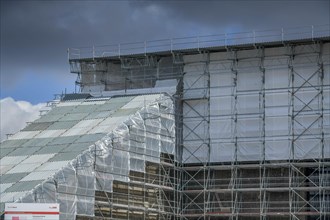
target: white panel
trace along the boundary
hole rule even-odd
[[[329,65],[330,63],[330,54],[323,54],[322,57],[323,65]]]
[[[330,43],[324,43],[323,46],[323,53],[326,54],[330,54]]]
[[[246,70],[250,70],[253,69],[255,71],[259,71],[260,64],[261,60],[257,58],[250,58],[248,59],[242,59],[238,61],[237,65],[239,70],[242,70],[244,73]],[[244,57],[246,58],[251,55],[250,51],[240,51],[244,53],[244,52],[248,54]]]
[[[319,70],[319,67],[317,66],[306,66],[302,67],[295,67],[294,70],[295,71],[294,84],[296,86],[300,86],[304,84],[307,79],[308,81],[308,83],[303,86],[310,86],[310,84],[315,85],[319,84],[318,83],[319,78],[318,73],[315,72]]]
[[[261,119],[259,118],[238,118],[237,121],[237,136],[240,137],[258,137],[261,135],[261,131],[260,127],[261,123]]]
[[[211,153],[210,158],[211,162],[232,162],[234,159],[235,145],[232,143],[227,143],[211,142]]]
[[[279,159],[285,160],[290,158],[290,141],[288,140],[267,140],[265,144],[266,144],[265,152],[266,156],[266,160],[281,160]]]
[[[265,88],[267,89],[282,88],[286,88],[290,85],[289,78],[289,71],[287,67],[283,68],[278,68],[270,69],[266,69],[265,76]]]
[[[207,110],[208,108],[207,101],[205,100],[194,100],[192,101],[186,101],[183,106],[183,113],[185,116],[183,120],[183,136],[184,140],[191,140],[206,139],[208,136],[208,127],[207,122],[202,118],[208,114]]]
[[[225,73],[229,72],[232,73],[231,69],[233,65],[233,61],[229,60],[222,60],[224,61],[212,62],[209,65],[209,70],[211,74],[220,73]]]
[[[210,76],[210,85],[212,89],[212,87],[227,86],[233,86],[233,73],[231,72],[223,72],[219,73],[211,73]]]
[[[23,164],[32,163],[37,163],[41,164],[47,161],[55,155],[56,154],[42,154],[40,155],[34,155],[30,156],[22,162]]]
[[[183,122],[184,126],[183,127],[183,139],[186,140],[190,140],[207,139],[208,135],[208,126],[207,121],[203,121],[200,119],[193,119],[187,120],[189,119],[184,119]]]
[[[273,136],[284,135],[288,135],[289,133],[289,122],[290,118],[287,116],[284,116],[280,117],[266,117],[265,122],[265,128],[266,136]]]
[[[324,130],[328,132],[326,132],[324,133],[329,134],[330,134],[330,111],[326,111],[328,112],[324,114],[323,118],[323,122]]]
[[[64,129],[60,129],[62,130],[45,130],[43,131],[34,138],[44,138],[57,137],[59,136],[67,130]]]
[[[206,144],[200,141],[190,141],[188,142],[184,142],[184,145],[182,159],[183,163],[199,163],[204,162],[208,160],[208,148]]]
[[[201,98],[205,98],[207,94],[207,89],[190,89],[188,90],[184,90],[183,95],[184,98],[187,99]]]
[[[8,165],[1,165],[0,163],[0,175],[7,173],[7,171],[9,171],[12,167],[16,166],[14,164]]]
[[[299,135],[304,132],[305,135],[314,134],[314,135],[321,134],[321,124],[319,123],[321,120],[319,117],[319,115],[302,115],[300,116],[295,118],[294,124],[294,128],[295,134],[297,134]],[[306,128],[308,130],[305,132]]]
[[[319,99],[321,98],[320,96],[316,97],[317,96],[319,92],[313,89],[314,90],[306,89],[300,89],[299,91],[295,93],[294,103],[295,109],[295,110],[299,110],[303,108],[307,103],[309,107],[313,109],[318,109],[320,104]],[[315,97],[317,98],[314,98]]]
[[[89,120],[83,120],[79,122],[74,126],[71,128],[74,129],[78,128],[87,127],[92,128],[98,124],[102,121],[104,120],[102,119],[91,119]]]
[[[114,127],[119,124],[123,122],[129,118],[126,116],[122,116],[120,117],[114,117],[108,118],[101,122],[98,126],[98,127],[101,126],[112,126]]]
[[[197,74],[195,73],[187,72],[184,76],[183,83],[184,85],[184,89],[190,89],[203,88],[207,87],[207,75],[206,75],[202,72]]]
[[[303,159],[320,158],[322,154],[321,147],[321,143],[319,139],[299,139],[295,141],[294,150],[294,158],[297,159]]]
[[[233,93],[234,87],[230,87],[228,86],[226,87],[216,87],[210,88],[210,96],[213,97],[217,97],[228,96],[233,95]]]
[[[0,163],[2,166],[5,165],[19,164],[22,161],[28,157],[29,156],[7,156],[3,157],[0,161]]]
[[[47,177],[48,177],[54,172],[56,171],[50,172],[52,171],[43,171],[41,172],[32,172],[23,178],[21,181],[27,181],[42,180],[47,179]]]
[[[234,121],[233,123],[233,119],[227,118],[224,118],[220,119],[211,119],[210,124],[210,136],[211,140],[215,140],[224,138],[228,139],[234,137],[233,127]]]
[[[234,101],[235,101],[233,96],[227,96],[223,97],[211,97],[210,100],[210,111],[212,116],[223,115],[228,115],[233,113],[234,107]]]
[[[325,45],[324,43],[322,50],[323,48],[323,54],[324,56],[329,55],[330,55],[330,43],[326,43]],[[330,60],[330,59],[327,60],[329,64]]]
[[[97,126],[86,133],[89,134],[104,133],[106,134],[113,130],[116,127],[112,126],[104,125],[106,126]]]
[[[261,73],[258,68],[254,70],[239,70],[237,78],[237,90],[240,91],[256,90],[260,90],[262,87],[262,82]]]
[[[265,110],[265,113],[266,117],[281,116],[285,116],[289,114],[289,112],[287,111],[289,111],[287,107],[274,107],[270,108],[266,108]]]
[[[288,65],[289,56],[277,56],[275,57],[265,57],[264,62],[263,64],[267,71],[270,69],[274,69],[285,68],[287,69]]]
[[[286,106],[288,106],[289,100],[289,93],[287,92],[278,92],[274,93],[266,93],[265,96],[265,103],[266,107]]]
[[[263,157],[262,152],[263,154],[263,147],[261,142],[238,142],[237,155],[237,160],[242,161],[257,161],[261,160]]]
[[[5,184],[0,184],[0,193],[2,194],[5,190],[13,185],[13,183],[7,183]]]
[[[47,162],[38,167],[35,171],[47,171],[52,170],[56,171],[60,169],[69,163],[69,161],[57,161],[53,162]]]
[[[60,136],[62,136],[63,137],[68,136],[83,135],[85,134],[90,130],[92,129],[89,127],[80,127],[78,128],[72,128],[68,130]]]
[[[18,173],[31,172],[36,169],[36,168],[40,166],[40,163],[34,163],[24,164],[22,163],[17,165],[7,172],[7,174],[14,173]]]
[[[207,116],[208,114],[208,104],[207,100],[192,100],[188,101],[185,101],[183,105],[183,114],[186,118],[195,117]]]
[[[251,95],[239,95],[237,98],[237,110],[239,114],[252,113],[258,113],[260,112],[259,108],[260,104],[259,98],[259,94],[255,94]]]
[[[32,138],[37,135],[40,131],[23,131],[19,132],[13,135],[14,136],[9,136],[8,139],[9,140],[26,139],[28,139]]]
[[[207,88],[206,90],[207,84],[207,76],[202,73],[198,74],[192,73],[186,73],[183,80],[184,92],[183,96],[186,98],[202,97],[206,96],[207,92]]]
[[[330,136],[328,136],[324,138],[324,158],[330,158]]]
[[[208,71],[209,71],[211,75],[215,75],[221,73],[226,70],[229,72],[232,72],[228,70],[230,70],[230,66],[228,66],[228,64],[222,61],[217,61],[219,62],[213,62],[209,63],[208,67]]]
[[[323,94],[324,95],[323,104],[324,109],[330,109],[330,89],[324,89]],[[329,74],[330,76],[330,73]]]
[[[185,65],[184,70],[185,73],[183,79],[184,93],[184,97],[187,98],[199,97],[203,97],[206,95],[207,91],[206,89],[207,85],[207,76],[204,74],[205,64],[201,64],[197,64]]]

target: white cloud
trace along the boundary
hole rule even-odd
[[[26,101],[16,101],[10,97],[8,97],[0,100],[1,118],[0,122],[1,126],[1,141],[6,139],[6,134],[12,134],[17,132],[22,129],[26,126],[26,122],[30,122],[36,120],[39,116],[39,111],[46,105],[43,103],[39,103],[41,104],[34,105]]]

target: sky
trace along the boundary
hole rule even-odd
[[[33,1],[1,0],[1,5],[0,68],[1,72],[0,79],[0,97],[2,101],[6,98],[14,102],[23,101],[30,103],[32,108],[53,99],[55,94],[59,94],[64,91],[71,92],[75,91],[74,82],[77,76],[69,72],[69,66],[67,58],[67,47],[90,47],[94,45],[103,45],[178,37],[226,33],[246,31],[307,26],[330,23],[330,0],[248,0],[190,1],[186,0],[164,1],[103,1],[99,0],[93,1],[84,0],[80,1],[63,1],[59,0]],[[9,112],[0,112],[9,118]],[[7,102],[1,102],[1,109],[5,106]],[[26,111],[26,108],[18,108],[22,111]]]

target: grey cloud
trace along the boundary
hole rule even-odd
[[[287,26],[292,26],[318,24],[329,24],[329,0],[321,1],[259,1],[254,1],[1,1],[1,87],[14,86],[15,80],[27,72],[27,70],[42,74],[57,74],[61,77],[68,73],[68,66],[66,58],[66,47],[74,47],[110,44],[122,42],[130,42],[191,35],[217,33],[222,33],[226,31],[239,31]]]
[[[330,0],[325,0],[321,1],[303,0],[298,1],[296,0],[263,0],[265,1],[257,0],[223,0],[221,1],[154,1],[131,3],[139,7],[148,7],[151,5],[157,5],[171,15],[171,17],[177,20],[183,20],[192,22],[201,26],[207,26],[214,30],[222,31],[223,27],[234,24],[239,24],[245,30],[269,28],[288,27],[304,25],[323,24],[329,24],[329,19]]]

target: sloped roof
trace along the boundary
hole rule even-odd
[[[24,129],[10,137],[9,139],[1,143],[0,166],[0,192],[1,194],[0,203],[11,202],[15,201],[22,197],[48,178],[67,165],[83,152],[96,142],[108,134],[139,110],[151,103],[160,98],[161,94],[154,94],[150,95],[131,96],[108,98],[91,98],[87,99],[62,101],[54,107],[47,113],[35,121],[27,125]]]

